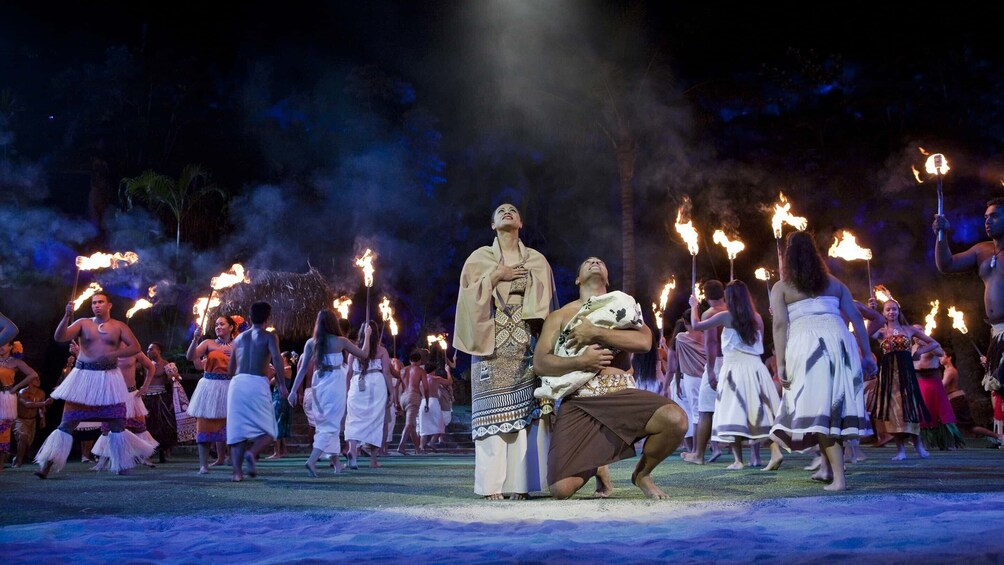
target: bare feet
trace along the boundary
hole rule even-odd
[[[232,482],[242,482],[243,480],[243,475],[241,471],[239,470],[235,470],[232,475]]]
[[[810,477],[812,481],[825,482],[831,482],[833,479],[833,474],[831,473],[825,472],[821,469]]]
[[[529,499],[528,493],[514,493],[510,495],[509,500],[518,501],[524,501]]]
[[[824,490],[833,492],[846,490],[846,486],[845,482],[841,482],[833,481],[832,483],[824,487]]]
[[[768,463],[761,471],[774,471],[780,468],[784,460],[783,456],[779,457],[771,458]]]
[[[41,479],[46,479],[50,471],[51,471],[52,463],[50,462],[44,465],[42,469],[34,472],[35,475]]]
[[[208,467],[212,467],[226,464],[226,461],[222,459],[218,459],[213,462],[209,463]]]
[[[712,453],[707,462],[714,462],[722,455],[722,451],[717,445],[713,445]]]
[[[668,498],[666,494],[655,484],[650,475],[640,476],[642,475],[632,474],[632,484],[636,485],[643,493],[647,498],[657,500],[664,500]]]
[[[822,462],[822,455],[818,455],[813,458],[810,464],[802,468],[807,471],[816,471],[820,469]]]
[[[203,475],[208,474],[209,472],[208,468],[206,467],[200,467],[198,474]]]
[[[256,462],[254,456],[249,452],[244,454],[244,459],[248,466],[248,473],[251,478],[255,478],[257,476],[256,467]]]
[[[500,501],[504,500],[504,495],[501,493],[495,493],[497,494],[493,494],[484,496],[484,499],[488,501]]]
[[[604,466],[597,469],[596,478],[596,488],[593,495],[594,498],[607,498],[611,496],[613,489],[611,478],[609,474],[609,469],[605,466]]]
[[[916,445],[916,449],[919,456],[919,457],[924,458],[928,458],[931,454],[921,445],[919,441],[918,441]]]
[[[308,473],[311,478],[317,478],[317,474],[315,465],[308,460],[304,465]]]
[[[881,438],[877,438],[876,442],[873,445],[873,447],[881,447],[891,442],[894,438],[891,434]]]
[[[745,466],[742,461],[737,460],[728,466],[727,465],[726,469],[731,470],[740,470],[744,468]]]
[[[371,468],[378,468],[382,466],[378,461],[376,457],[374,455],[371,459],[369,466]]]
[[[329,465],[334,469],[334,473],[338,474],[344,471],[344,466],[340,460],[340,456],[336,455],[329,459]]]
[[[698,458],[696,454],[688,453],[684,453],[682,456],[683,461],[691,464],[702,465],[706,464],[703,458]]]
[[[284,456],[283,455],[279,453],[273,453],[273,454],[267,457],[266,456],[266,460],[273,460],[280,459]]]
[[[750,457],[750,461],[749,466],[754,468],[762,466],[762,462],[761,457],[758,451],[754,449],[755,450],[751,450]]]
[[[902,461],[906,459],[906,455],[905,448],[901,447],[900,447],[896,455],[891,458],[892,461]]]
[[[357,457],[350,454],[349,457],[349,468],[352,470],[358,470],[358,464]]]

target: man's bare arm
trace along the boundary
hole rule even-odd
[[[76,338],[80,332],[79,320],[77,323],[71,323],[74,308],[72,302],[67,304],[64,316],[60,321],[54,333],[54,339],[58,342],[69,342]]]
[[[588,370],[599,371],[604,367],[609,366],[613,359],[612,352],[597,345],[589,346],[583,354],[576,357],[559,357],[553,353],[554,347],[561,330],[562,323],[557,310],[546,318],[534,352],[534,367],[537,374],[542,376],[561,375],[580,370]]]
[[[569,334],[567,343],[569,347],[576,348],[585,345],[597,345],[611,349],[616,349],[630,353],[645,353],[651,350],[652,344],[652,336],[651,331],[645,323],[640,328],[617,329],[602,328],[593,324],[587,319],[583,319]]]
[[[9,343],[16,337],[19,332],[18,327],[8,318],[1,313],[0,314],[0,344]]]

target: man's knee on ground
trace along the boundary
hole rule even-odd
[[[578,477],[567,477],[549,485],[548,488],[552,498],[559,500],[567,499],[574,495],[585,483],[585,479]]]

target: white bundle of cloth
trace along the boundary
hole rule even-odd
[[[588,346],[584,345],[572,349],[567,346],[567,335],[585,319],[597,326],[610,329],[630,329],[639,328],[644,324],[641,309],[633,297],[620,291],[613,291],[602,295],[591,297],[566,324],[555,344],[554,354],[561,357],[575,357],[581,355]],[[534,396],[541,399],[559,400],[572,393],[595,376],[596,372],[576,371],[560,376],[541,376],[542,385],[534,390]]]

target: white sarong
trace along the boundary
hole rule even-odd
[[[277,425],[273,408],[270,388],[267,377],[242,373],[231,378],[227,398],[226,426],[227,442],[230,446],[247,440],[253,440],[265,435],[275,438],[278,434]]]
[[[311,413],[315,430],[313,442],[313,447],[329,454],[339,454],[341,450],[340,434],[342,421],[346,411],[346,368],[338,358],[338,364],[327,370],[315,371],[312,381],[312,400]],[[331,356],[342,357],[340,353]]]

